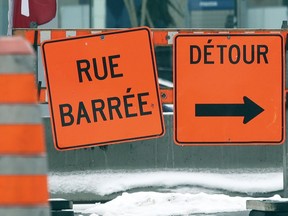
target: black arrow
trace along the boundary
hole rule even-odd
[[[245,124],[247,123],[258,115],[264,111],[265,110],[247,97],[245,95],[243,98],[244,103],[240,104],[195,104],[195,116],[198,117],[235,117],[239,116],[244,117],[243,122]]]

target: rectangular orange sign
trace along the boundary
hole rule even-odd
[[[45,66],[51,116],[55,145],[57,149],[63,150],[125,142],[130,141],[158,137],[164,135],[164,128],[163,117],[159,92],[158,78],[153,45],[151,39],[151,34],[148,28],[143,27],[131,29],[63,39],[47,41],[42,44],[43,61]]]
[[[285,117],[285,109],[284,98],[285,94],[284,75],[285,67],[283,38],[281,34],[246,34],[235,34],[179,34],[175,36],[173,49],[174,69],[174,101],[175,105],[174,116],[174,138],[176,143],[182,145],[200,145],[205,144],[209,145],[232,144],[248,145],[261,144],[280,144],[284,142]]]

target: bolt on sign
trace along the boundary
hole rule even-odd
[[[164,135],[164,123],[159,93],[158,76],[150,30],[144,27],[92,35],[47,41],[42,44],[42,51],[48,89],[52,128],[55,146],[59,150],[65,150],[93,146],[111,144],[157,137]]]
[[[174,138],[176,143],[182,145],[225,145],[230,144],[235,145],[280,144],[284,142],[285,116],[284,98],[285,94],[284,75],[285,62],[284,57],[284,40],[281,34],[271,33],[235,34],[179,34],[175,36],[173,49],[174,67],[174,96],[175,100],[174,121]]]

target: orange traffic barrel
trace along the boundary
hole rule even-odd
[[[47,182],[47,162],[44,137],[44,129],[41,117],[40,110],[37,100],[37,94],[36,81],[34,72],[35,66],[35,55],[29,43],[22,38],[18,37],[0,37],[0,216],[50,216],[48,187]]]

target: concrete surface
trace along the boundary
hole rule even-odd
[[[283,145],[271,146],[204,146],[200,146],[186,147],[175,145],[173,139],[173,115],[165,115],[166,133],[162,138],[134,142],[121,144],[116,144],[103,147],[95,147],[84,149],[64,151],[57,151],[54,147],[51,129],[50,118],[44,118],[49,167],[49,171],[64,171],[94,169],[136,169],[167,168],[214,168],[218,169],[241,168],[259,168],[282,167],[283,163]]]

